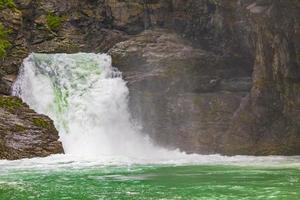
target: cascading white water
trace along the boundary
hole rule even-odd
[[[170,152],[161,148],[155,147],[146,137],[141,134],[131,121],[130,115],[128,109],[128,88],[119,71],[111,66],[111,57],[105,54],[82,53],[74,54],[38,54],[34,53],[25,59],[19,75],[13,87],[13,95],[19,96],[32,108],[39,113],[47,115],[53,120],[55,125],[58,130],[64,149],[67,154],[88,157],[113,156],[140,157],[168,157]],[[179,153],[172,152],[178,155]]]

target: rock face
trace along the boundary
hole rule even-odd
[[[159,144],[173,148],[179,148],[188,152],[262,155],[277,154],[289,155],[300,154],[300,98],[299,26],[299,13],[300,3],[296,0],[233,0],[229,1],[211,0],[79,0],[64,1],[52,0],[45,1],[15,0],[16,8],[5,6],[1,8],[0,19],[4,27],[10,31],[9,36],[11,47],[6,49],[6,56],[0,60],[0,93],[8,94],[23,58],[31,52],[62,52],[71,53],[80,51],[91,52],[109,52],[113,57],[114,64],[123,72],[130,89],[130,106],[134,116],[141,121],[146,132]]]
[[[55,128],[52,121],[48,117],[41,115],[37,114],[19,99],[16,97],[0,96],[0,159],[15,159],[35,157],[42,157],[47,156],[51,154],[63,153],[63,149],[61,144],[58,140],[58,133]]]
[[[241,105],[234,118],[230,129],[224,136],[224,152],[231,154],[238,152],[246,154],[277,154],[292,155],[300,153],[300,82],[300,14],[299,10],[300,6],[300,1],[290,1],[268,1],[254,2],[246,7],[249,13],[249,25],[253,32],[255,51],[255,60],[253,78],[253,86],[250,93]]]
[[[124,77],[128,81],[131,96],[130,107],[136,119],[140,119],[144,127],[144,131],[149,134],[156,141],[161,145],[181,149],[188,152],[209,153],[213,153],[217,151],[218,147],[218,139],[223,132],[228,128],[229,122],[234,112],[238,107],[242,97],[246,95],[251,87],[251,78],[244,75],[248,73],[239,68],[241,67],[234,63],[228,64],[228,58],[198,48],[194,48],[191,43],[181,38],[176,33],[171,33],[165,30],[146,31],[129,40],[117,44],[107,53],[112,54],[114,65],[124,72]]]

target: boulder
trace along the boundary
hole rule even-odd
[[[59,138],[58,133],[55,128],[52,121],[49,117],[42,115],[36,113],[32,110],[24,103],[16,97],[4,96],[0,96],[0,159],[10,159],[8,160],[16,159],[38,157],[43,157],[48,156],[52,154],[64,153],[61,142],[58,141]]]

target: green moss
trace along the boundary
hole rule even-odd
[[[26,128],[20,125],[17,125],[14,127],[14,131],[18,132],[22,132],[26,130]]]
[[[8,37],[10,31],[6,30],[2,24],[0,22],[0,58],[6,56],[6,51],[10,46],[11,48],[11,43],[9,42]]]
[[[46,16],[47,26],[52,30],[57,30],[61,25],[63,21],[63,17],[58,16],[52,13],[50,13]]]
[[[0,96],[0,108],[9,109],[7,110],[13,111],[23,106],[23,104],[21,100],[17,98],[13,97],[10,97]]]
[[[43,128],[49,128],[50,127],[49,123],[45,120],[41,118],[36,118],[32,119],[33,124],[38,127]]]
[[[0,0],[0,9],[8,8],[12,9],[17,7],[16,6],[13,0]]]

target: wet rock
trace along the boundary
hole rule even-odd
[[[300,128],[299,124],[300,116],[300,102],[299,95],[300,89],[299,74],[300,64],[299,57],[300,53],[299,28],[300,24],[299,1],[256,1],[247,7],[246,12],[253,35],[255,46],[255,59],[253,79],[253,86],[249,95],[243,102],[233,119],[231,127],[228,132],[224,135],[224,143],[223,152],[230,154],[235,154],[238,152],[242,154],[267,155],[273,154],[294,155],[300,154]],[[262,10],[254,6],[261,6],[268,7],[266,12],[257,12]]]
[[[0,96],[0,159],[10,159],[8,160],[16,159],[36,157],[44,157],[53,154],[63,153],[62,143],[58,141],[58,133],[55,128],[52,121],[48,117],[41,115],[37,114],[19,99],[16,97],[4,96]]]
[[[238,65],[234,66],[228,66],[227,58],[215,54],[198,48],[194,48],[191,43],[184,39],[174,32],[159,29],[157,30],[148,30],[130,39],[115,45],[108,53],[112,55],[113,59],[113,64],[123,72],[124,77],[128,82],[130,93],[130,106],[135,118],[141,121],[144,127],[144,131],[151,136],[156,143],[173,148],[178,148],[188,152],[209,153],[213,153],[217,152],[218,146],[218,138],[228,127],[231,118],[238,107],[241,100],[250,90],[251,82],[250,78],[237,78],[245,73],[231,73],[231,70],[236,71],[240,70]],[[243,80],[245,84],[240,84]]]

